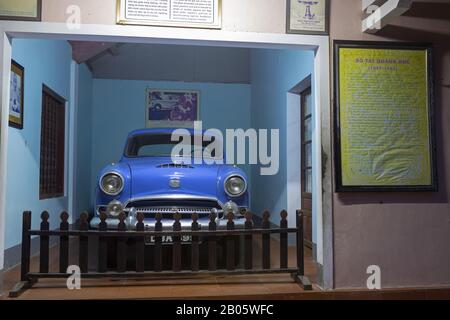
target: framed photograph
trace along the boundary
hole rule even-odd
[[[200,120],[200,92],[191,90],[169,90],[147,89],[146,122],[146,127],[164,127],[187,128],[193,128],[194,122]]]
[[[287,15],[286,19],[287,23],[286,28],[286,33],[317,35],[329,35],[330,4],[330,0],[287,0]]]
[[[144,25],[191,28],[221,29],[222,23],[222,0],[199,0],[191,1],[169,0],[117,0],[117,24],[134,25]]]
[[[11,66],[10,91],[9,116],[9,125],[19,129],[23,129],[24,117],[24,68],[19,64],[12,59]]]
[[[432,49],[428,44],[384,42],[368,42],[334,41],[335,103],[334,111],[335,121],[334,129],[336,184],[336,192],[374,191],[378,192],[399,191],[438,191],[434,123],[434,109]]]
[[[41,21],[42,4],[42,0],[15,0],[11,1],[7,0],[2,0],[0,3],[0,20],[9,20],[32,21]]]

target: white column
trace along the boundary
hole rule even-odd
[[[11,60],[12,52],[11,41],[6,34],[0,27],[0,73],[1,77],[0,84],[0,102],[1,106],[0,119],[0,270],[2,270],[4,266],[5,235],[6,207],[7,156],[8,129],[9,115],[9,98],[10,76]]]
[[[76,62],[72,60],[70,74],[70,100],[68,104],[69,109],[68,110],[68,146],[66,162],[68,166],[66,172],[67,182],[68,208],[70,216],[70,222],[74,224],[79,213],[75,212],[76,208],[76,183],[77,177],[76,173],[77,167],[76,155],[77,143],[77,134],[76,130],[77,122],[78,98],[78,66]]]
[[[313,133],[316,145],[315,152],[317,161],[313,165],[316,173],[315,182],[318,191],[314,193],[313,206],[313,210],[316,210],[316,216],[317,262],[323,266],[323,287],[330,290],[333,286],[333,240],[332,217],[332,196],[333,194],[331,178],[331,157],[332,153],[331,136],[330,77],[330,63],[329,38],[325,37],[316,52],[314,77],[315,89],[315,129]],[[327,169],[324,177],[322,171],[323,158],[322,157],[322,147],[328,156],[326,164]]]

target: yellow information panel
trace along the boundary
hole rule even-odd
[[[407,187],[408,188],[434,186],[430,121],[429,49],[401,48],[350,47],[340,46],[338,50],[338,79],[339,145],[340,163],[339,184],[342,188],[349,187]]]

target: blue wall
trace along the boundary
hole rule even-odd
[[[60,212],[67,209],[67,197],[40,201],[39,196],[40,144],[41,120],[42,84],[46,85],[68,100],[70,93],[70,78],[71,48],[67,42],[58,41],[25,40],[15,39],[13,43],[13,58],[25,68],[24,129],[20,130],[10,127],[8,141],[8,162],[6,208],[6,249],[18,244],[21,240],[22,218],[22,212],[26,210],[33,210],[33,227],[37,228],[39,224],[39,216],[41,211],[48,210],[50,214],[50,225],[55,228],[58,223],[58,217]],[[68,103],[66,109],[66,117],[68,114]]]
[[[83,64],[78,66],[78,95],[76,119],[76,142],[77,148],[76,153],[76,184],[74,221],[78,218],[80,213],[84,211],[90,212],[92,209],[92,199],[89,185],[90,186],[92,182],[91,175],[92,143],[92,109],[93,87],[93,79],[90,70]],[[87,187],[88,192],[85,191]]]
[[[93,89],[92,173],[92,186],[95,186],[98,173],[102,167],[118,160],[121,156],[127,134],[133,130],[145,127],[146,88],[201,90],[201,103],[200,116],[203,122],[204,129],[215,128],[223,131],[228,128],[241,128],[246,129],[250,127],[250,117],[251,89],[250,85],[240,84],[221,84],[145,81],[115,80],[105,80],[95,79]],[[243,167],[250,175],[250,167]],[[93,191],[93,187],[91,187],[91,195]]]
[[[313,74],[314,66],[314,53],[307,51],[281,50],[252,50],[251,57],[251,72],[252,94],[251,123],[253,128],[280,129],[280,164],[279,173],[274,176],[261,176],[259,166],[252,166],[252,181],[253,185],[252,208],[258,215],[267,208],[277,212],[287,208],[287,164],[286,159],[287,93],[297,84],[310,74]],[[279,223],[278,215],[272,222]]]
[[[280,129],[280,170],[277,176],[259,176],[259,166],[244,166],[251,180],[252,192],[252,208],[257,214],[268,208],[278,211],[287,207],[286,132],[286,95],[291,88],[313,71],[313,53],[277,50],[251,50],[251,72],[252,84],[222,84],[94,79],[85,65],[78,66],[78,98],[76,123],[77,141],[76,159],[77,171],[77,183],[75,204],[77,214],[84,210],[92,210],[93,192],[98,173],[103,166],[118,160],[121,155],[126,136],[132,130],[145,127],[146,87],[201,90],[201,117],[205,128],[217,128],[223,131],[228,128],[246,128]],[[13,57],[25,67],[26,76],[25,105],[25,130],[9,129],[8,171],[6,249],[20,243],[21,212],[30,209],[34,212],[33,227],[38,227],[40,210],[48,210],[51,214],[51,226],[55,227],[58,223],[58,213],[67,209],[67,198],[39,201],[39,164],[40,142],[41,98],[42,82],[68,100],[70,93],[70,73],[71,53],[70,46],[65,42],[22,40],[15,40],[13,44]]]

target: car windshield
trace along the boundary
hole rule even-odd
[[[174,147],[179,144],[183,146],[184,154],[177,154],[174,156],[185,157],[194,157],[198,154],[205,158],[205,152],[215,158],[216,156],[214,150],[209,150],[208,146],[214,141],[214,137],[211,141],[204,141],[202,146],[195,146],[193,143],[195,140],[193,135],[191,139],[192,142],[187,145],[182,145],[181,142],[171,140],[173,136],[170,134],[145,134],[129,137],[125,151],[125,157],[172,157],[172,152]],[[198,137],[201,142],[203,137]],[[184,153],[188,152],[188,154]]]

